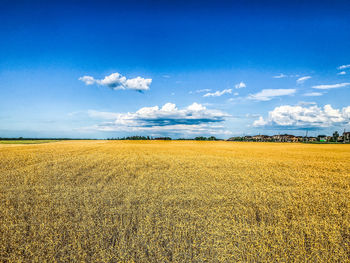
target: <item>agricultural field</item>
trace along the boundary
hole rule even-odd
[[[0,262],[345,262],[350,260],[350,145],[323,145],[280,143],[201,142],[189,141],[61,141],[53,143],[26,145],[0,145]]]

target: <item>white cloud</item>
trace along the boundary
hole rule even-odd
[[[91,85],[95,83],[96,81],[93,77],[89,76],[82,76],[84,77],[80,77],[79,80],[83,81],[86,85]]]
[[[345,69],[350,68],[350,64],[346,64],[348,65],[342,65],[337,68],[338,70],[342,70]]]
[[[324,94],[320,92],[311,92],[303,94],[303,96],[321,96]]]
[[[313,78],[310,76],[306,76],[298,78],[296,82],[298,83],[296,84],[302,84],[307,80]]]
[[[232,93],[232,89],[224,89],[226,90],[218,91],[217,91],[213,93],[207,93],[204,95],[202,96],[205,97],[216,97],[221,96],[225,94],[230,94]]]
[[[86,85],[91,85],[95,84],[99,85],[106,86],[114,90],[118,90],[122,89],[123,90],[128,89],[132,90],[141,91],[149,90],[150,84],[151,86],[152,79],[146,79],[141,77],[131,78],[133,79],[128,79],[120,74],[118,73],[112,73],[111,75],[107,76],[103,79],[96,79],[91,76],[84,76],[79,78],[79,80],[83,81]]]
[[[350,106],[346,107],[345,106],[342,110],[342,114],[345,119],[350,120]]]
[[[332,106],[328,104],[322,108],[315,105],[309,107],[284,105],[277,107],[272,111],[270,111],[267,119],[260,118],[253,123],[254,126],[263,126],[267,125],[276,126],[290,126],[298,128],[305,127],[328,127],[336,125],[346,124],[350,123],[350,106],[346,107],[341,110],[332,108]]]
[[[340,88],[350,86],[350,83],[340,83],[338,84],[322,85],[313,86],[312,88],[317,89],[326,90],[324,89],[329,89]]]
[[[337,73],[337,75],[344,75],[348,74],[344,71],[340,71],[342,72]]]
[[[185,134],[226,134],[224,127],[220,124],[224,122],[229,115],[218,110],[211,110],[200,104],[194,103],[182,109],[177,108],[175,104],[171,103],[167,103],[160,107],[156,106],[152,107],[144,107],[135,112],[123,113],[113,113],[107,112],[89,111],[89,116],[94,117],[99,117],[102,119],[109,119],[114,121],[102,123],[93,127],[94,130],[107,131],[150,132],[174,134],[178,133]]]
[[[273,76],[273,78],[278,78],[276,79],[283,78],[287,77],[288,76],[282,73],[280,73],[280,75]]]
[[[141,77],[137,77],[132,79],[127,79],[125,85],[123,85],[126,89],[130,89],[140,91],[145,90],[149,90],[149,87],[152,81],[152,79],[145,79]]]
[[[264,120],[265,119],[261,116],[260,115],[259,119],[254,121],[253,126],[257,127],[258,126],[264,126],[268,124],[268,121]]]
[[[237,89],[246,88],[246,84],[243,82],[241,82],[235,85],[236,90]]]
[[[260,101],[268,101],[274,98],[275,97],[292,95],[295,94],[296,90],[297,89],[263,89],[263,90],[255,94],[250,94],[248,97],[248,99]]]

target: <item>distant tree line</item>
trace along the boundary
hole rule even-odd
[[[0,140],[99,140],[101,139],[87,138],[39,138],[19,137],[10,137],[12,138],[6,137],[0,137]],[[142,136],[137,136],[136,134],[136,136],[116,137],[107,138],[107,140],[172,140],[172,138],[167,136],[163,137]],[[199,137],[191,138],[179,138],[174,140],[189,140],[208,141],[212,141],[221,140],[213,136],[207,137],[201,136],[197,136]]]
[[[266,135],[244,136],[231,137],[226,141],[249,141],[272,142],[311,142],[329,143],[327,142],[336,143],[350,143],[350,132],[344,132],[341,136],[336,130],[331,136],[323,135],[319,135],[316,137],[300,136],[296,136],[288,134],[281,134],[270,136]],[[115,137],[107,138],[107,140],[172,140],[172,138],[167,136],[163,137],[142,136],[138,135],[122,137]],[[13,138],[5,137],[0,137],[0,140],[98,140],[100,139],[82,138],[38,138],[16,137],[11,137]],[[208,141],[216,141],[223,140],[212,136],[208,137],[202,136],[198,136],[194,138],[179,138],[174,140],[185,140]]]
[[[22,137],[0,137],[0,140],[4,140],[2,141],[9,140],[96,140],[98,139],[84,138],[46,138],[38,138]]]
[[[218,139],[214,136],[207,137],[199,136],[200,137],[195,137],[194,141],[195,140],[202,141],[216,141],[220,139]]]
[[[125,137],[109,138],[106,140],[172,140],[172,138],[168,137],[158,137],[142,136],[129,136]]]
[[[106,140],[172,140],[172,138],[170,137],[159,137],[141,136],[129,136],[127,137],[123,137],[109,138]],[[206,141],[213,141],[222,140],[220,139],[219,139],[214,136],[207,137],[201,136],[197,136],[199,137],[191,138],[179,138],[175,140],[189,140]]]

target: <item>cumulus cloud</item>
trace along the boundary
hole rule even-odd
[[[232,89],[224,89],[226,90],[218,91],[217,91],[213,93],[207,93],[204,95],[202,96],[205,97],[216,97],[221,96],[225,94],[230,94],[232,93]]]
[[[267,119],[261,117],[253,123],[253,126],[263,126],[267,125],[272,126],[289,126],[298,128],[307,127],[328,127],[336,125],[346,124],[350,124],[350,106],[339,109],[334,109],[331,105],[327,104],[322,108],[316,105],[312,105],[308,107],[298,106],[285,105],[277,107],[273,110],[269,112]]]
[[[340,71],[342,72],[337,73],[337,75],[344,75],[348,74],[344,71]]]
[[[84,77],[80,77],[79,80],[83,81],[86,85],[91,85],[95,83],[96,83],[96,81],[93,77],[89,76],[82,76]]]
[[[340,88],[350,86],[350,83],[340,83],[338,84],[322,85],[317,85],[312,87],[312,88],[317,89],[325,90],[328,89]]]
[[[94,77],[90,76],[84,76],[79,78],[79,80],[83,81],[86,85],[91,85],[95,84],[103,86],[106,86],[114,90],[123,90],[128,89],[132,90],[141,91],[149,90],[150,84],[151,86],[152,79],[147,79],[137,76],[139,77],[128,79],[124,76],[123,76],[119,73],[113,73],[107,76],[106,76],[102,79],[95,79]]]
[[[309,97],[316,96],[321,96],[324,94],[320,92],[310,92],[308,93],[303,94],[303,96],[311,96]]]
[[[102,119],[110,119],[114,121],[102,123],[93,127],[93,129],[103,131],[151,132],[162,133],[169,133],[174,134],[178,133],[185,134],[226,134],[228,133],[221,124],[231,115],[227,114],[218,110],[207,109],[206,107],[198,103],[194,103],[185,108],[179,109],[174,103],[166,103],[161,107],[157,106],[151,107],[144,107],[135,112],[121,113],[110,113],[94,111],[89,111],[89,116],[94,117],[99,117]]]
[[[261,116],[260,115],[259,119],[254,121],[253,126],[257,127],[260,126],[264,126],[268,124],[268,121],[264,120],[265,119]]]
[[[337,68],[338,70],[342,70],[345,69],[350,68],[350,64],[346,64],[348,65],[342,65]]]
[[[296,84],[302,84],[307,80],[313,78],[310,76],[306,76],[298,78],[296,82],[298,83]]]
[[[248,97],[248,99],[260,101],[268,101],[274,98],[275,97],[292,95],[295,94],[296,90],[297,89],[263,89],[263,90],[255,94],[250,94]]]
[[[273,78],[279,79],[280,78],[284,78],[288,76],[282,73],[278,74],[280,75],[273,76]]]
[[[246,88],[246,84],[243,82],[241,82],[235,85],[236,90],[237,89]]]

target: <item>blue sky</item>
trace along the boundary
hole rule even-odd
[[[312,135],[342,131],[350,128],[350,3],[346,1],[124,1],[2,1],[0,16],[0,137],[42,137],[103,138],[132,135],[170,136],[175,138],[213,135],[223,138],[237,135],[291,133],[304,136],[306,129]]]

